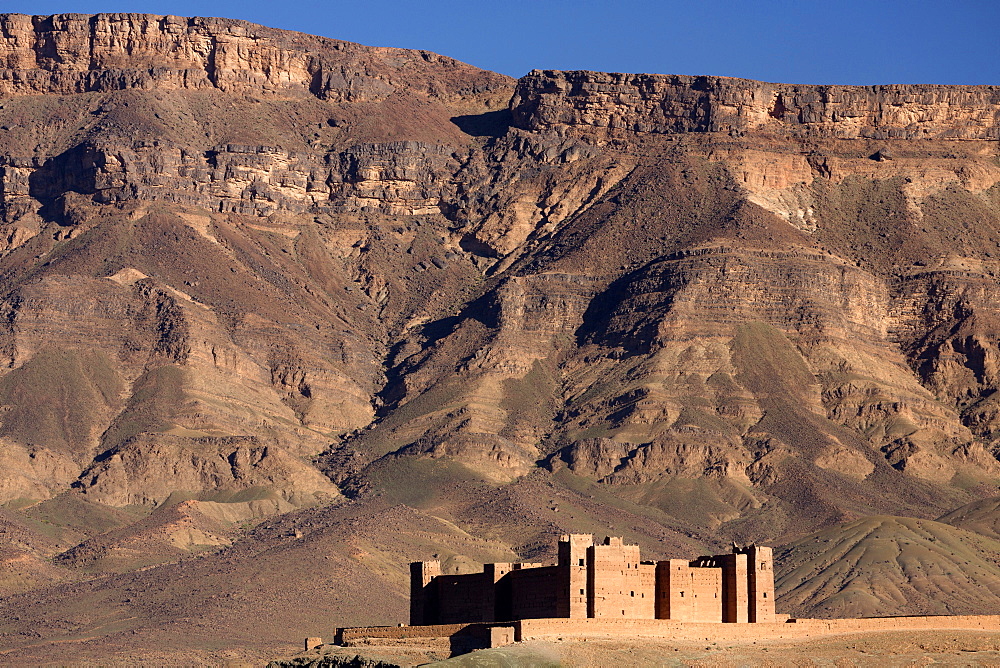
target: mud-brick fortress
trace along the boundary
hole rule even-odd
[[[772,548],[756,546],[734,549],[731,554],[700,557],[692,561],[676,559],[642,562],[638,545],[626,545],[621,538],[608,538],[596,545],[592,535],[564,534],[558,545],[557,565],[497,563],[486,564],[482,573],[443,576],[439,561],[411,563],[410,626],[496,622],[548,618],[658,619],[679,621],[748,623],[775,622]]]

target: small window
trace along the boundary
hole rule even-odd
[[[763,598],[767,599],[767,592],[763,592]]]
[[[580,595],[584,595],[585,594],[585,590],[584,589],[580,589]]]
[[[631,597],[634,597],[634,591],[631,591],[630,594]]]
[[[580,560],[579,558],[579,566],[583,566],[585,565],[585,561],[582,557]]]
[[[682,599],[685,595],[683,591],[680,592],[680,597],[682,597]]]
[[[718,598],[718,594],[717,591],[714,595],[715,598]]]

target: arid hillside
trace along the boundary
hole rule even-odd
[[[0,504],[0,657],[24,661],[111,657],[216,661],[267,657],[339,625],[405,621],[406,562],[438,554],[459,571],[491,559],[545,561],[554,537],[567,531],[624,536],[652,556],[695,556],[735,541],[779,545],[782,607],[793,614],[997,613],[1000,461],[1000,86],[802,86],[703,76],[535,71],[516,81],[430,52],[370,47],[228,20],[125,14],[0,17]],[[960,592],[943,608],[936,591]]]

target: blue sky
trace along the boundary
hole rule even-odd
[[[620,0],[614,3],[594,0],[419,0],[320,0],[219,0],[210,3],[187,0],[0,0],[0,11],[40,14],[136,11],[159,14],[223,16],[372,45],[427,49],[516,77],[534,68],[725,75],[788,83],[872,84],[890,83],[1000,84],[1000,0],[774,0],[767,2],[739,2],[735,0]]]

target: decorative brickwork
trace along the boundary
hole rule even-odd
[[[775,622],[772,550],[767,547],[735,547],[732,554],[699,557],[693,561],[675,559],[657,562],[642,562],[638,545],[625,545],[622,539],[609,537],[597,545],[591,535],[570,534],[560,538],[557,565],[496,563],[486,565],[482,573],[463,575],[442,575],[439,561],[411,563],[411,625],[508,622],[523,619],[657,619],[688,622]]]

